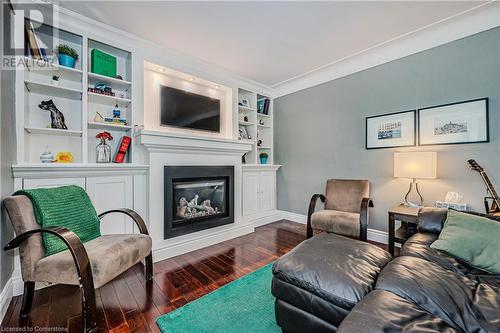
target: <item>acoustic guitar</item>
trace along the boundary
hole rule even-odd
[[[489,196],[484,198],[484,202],[486,213],[491,215],[500,216],[500,199],[488,176],[482,167],[473,159],[468,159],[468,163],[471,169],[472,170],[478,172],[486,186]],[[489,201],[487,200],[491,200],[491,206]]]

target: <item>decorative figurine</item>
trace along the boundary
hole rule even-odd
[[[112,112],[113,118],[118,118],[119,120],[121,113],[121,111],[117,104],[115,104],[115,106]]]
[[[260,125],[265,125],[264,120],[262,119],[260,119],[259,122]]]
[[[248,122],[248,117],[246,116],[244,116],[243,120],[245,121],[243,122]]]
[[[51,100],[43,101],[39,104],[39,108],[45,111],[49,111],[50,113],[51,119],[51,123],[50,128],[57,129],[63,129],[67,130],[68,129],[65,123],[65,121],[64,116],[61,111],[59,111],[51,99],[49,99]]]
[[[71,152],[63,151],[56,154],[56,159],[54,160],[58,163],[72,163],[74,159],[74,158]]]

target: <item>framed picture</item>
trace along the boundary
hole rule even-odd
[[[249,139],[248,133],[245,126],[239,126],[239,138],[242,139]]]
[[[418,109],[419,145],[434,145],[457,144],[472,143],[489,142],[488,98],[479,99]]]
[[[374,149],[400,147],[408,147],[416,145],[416,111],[411,109],[410,111],[406,111],[368,117],[366,119],[366,138],[365,145],[366,149]]]

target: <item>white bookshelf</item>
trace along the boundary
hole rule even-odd
[[[260,165],[260,160],[259,155],[262,153],[268,153],[268,159],[267,164],[273,164],[273,121],[272,112],[273,102],[270,96],[266,96],[243,88],[238,88],[238,127],[244,127],[252,139],[247,140],[243,139],[242,141],[252,143],[252,150],[246,154],[245,159],[246,164],[251,165]],[[264,99],[266,98],[270,100],[270,104],[268,110],[268,114],[263,114],[258,111],[257,107],[259,99]],[[243,98],[248,101],[248,105],[239,105]]]
[[[40,163],[39,155],[47,149],[55,156],[60,151],[71,152],[74,158],[74,163],[89,165],[95,163],[95,149],[99,142],[95,137],[98,132],[109,131],[115,140],[108,142],[114,156],[122,136],[127,135],[133,138],[132,107],[132,53],[122,48],[109,45],[82,35],[37,23],[33,25],[39,45],[55,47],[59,44],[65,44],[75,49],[79,56],[74,68],[65,67],[59,64],[56,56],[47,48],[47,59],[35,59],[27,47],[23,61],[25,69],[16,73],[17,88],[24,91],[16,96],[16,125],[20,146],[18,154],[18,164],[31,165]],[[117,62],[117,72],[121,77],[108,77],[91,71],[91,51],[94,47],[116,57]],[[40,108],[40,103],[51,99],[64,116],[67,130],[50,128],[50,113]],[[122,119],[126,119],[126,125],[100,122],[95,122],[96,111],[106,118],[112,118],[115,105],[119,105]],[[89,87],[93,87],[98,82],[102,82],[112,88],[115,96],[103,95],[87,91]],[[125,162],[131,164],[133,147],[131,143]],[[54,163],[46,165],[55,167],[61,164]],[[53,79],[54,75],[60,78],[56,83]],[[119,166],[111,163],[110,167]]]

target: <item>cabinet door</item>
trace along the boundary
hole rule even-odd
[[[133,202],[132,198],[133,192],[133,185],[132,176],[114,176],[110,177],[91,177],[87,178],[87,191],[94,205],[98,214],[111,209],[122,208],[133,208]],[[132,220],[125,215],[120,213],[113,213],[104,217],[101,221],[101,234],[117,234],[132,233],[134,229]]]
[[[248,215],[256,213],[259,211],[259,172],[243,172],[242,190],[243,188],[242,199],[243,215]]]
[[[46,188],[63,186],[70,185],[76,185],[81,187],[85,190],[85,178],[56,178],[52,179],[48,178],[49,179],[23,179],[23,189]]]
[[[275,209],[276,204],[275,203],[275,195],[276,181],[275,172],[261,172],[260,185],[260,210],[265,211]]]

